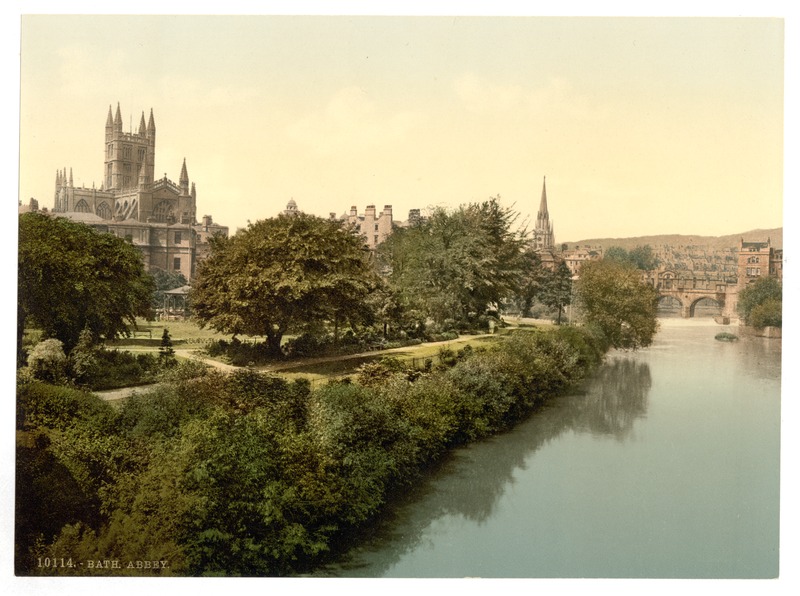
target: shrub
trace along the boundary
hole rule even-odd
[[[115,417],[112,406],[91,393],[68,387],[52,385],[37,381],[22,384],[17,386],[18,429],[40,426],[59,429],[64,429],[80,420],[92,422],[97,428],[108,429]]]
[[[722,332],[715,335],[715,339],[719,341],[735,341],[739,339],[737,335],[726,332]]]
[[[376,362],[368,362],[361,365],[357,370],[356,381],[361,385],[367,387],[376,387],[388,381],[392,376],[406,372],[406,367],[399,359],[390,357],[384,357]]]
[[[754,327],[761,329],[768,326],[777,327],[782,327],[782,302],[780,299],[768,298],[761,303],[753,307],[748,318],[748,322]]]
[[[39,343],[32,349],[28,355],[28,365],[34,378],[47,382],[54,383],[64,383],[67,377],[67,358],[63,349],[63,344],[60,340],[54,339],[48,339]]]

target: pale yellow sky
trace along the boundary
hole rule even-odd
[[[409,209],[476,201],[498,194],[526,217],[536,218],[543,177],[547,176],[549,208],[558,241],[670,233],[718,235],[782,225],[783,160],[783,20],[773,18],[306,17],[23,16],[21,53],[20,200],[36,197],[43,206],[52,207],[56,169],[72,168],[76,185],[101,186],[104,126],[109,105],[120,103],[126,130],[152,108],[157,124],[156,173],[177,180],[183,157],[198,194],[198,216],[209,213],[232,229],[278,213],[292,197],[302,210],[320,215],[344,212],[353,206],[393,204],[396,219],[405,219]]]

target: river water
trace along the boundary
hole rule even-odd
[[[555,399],[511,431],[453,452],[411,492],[391,507],[391,512],[337,563],[319,574],[352,577],[525,577],[769,578],[778,576],[781,340],[745,337],[734,343],[714,340],[719,331],[739,332],[704,320],[663,319],[653,346],[637,352],[611,352],[603,366],[573,392]]]

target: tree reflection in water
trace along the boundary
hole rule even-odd
[[[615,355],[603,365],[574,392],[554,398],[534,412],[530,418],[509,432],[452,452],[409,492],[396,498],[386,513],[361,535],[352,537],[353,547],[340,561],[319,571],[319,575],[353,576],[366,575],[379,578],[407,552],[418,547],[427,529],[441,516],[460,516],[480,524],[488,519],[500,497],[515,481],[516,471],[526,469],[526,464],[537,450],[566,431],[612,436],[621,442],[632,434],[636,420],[646,415],[651,381],[650,366],[630,355]],[[369,556],[380,551],[380,557]]]
[[[629,358],[619,357],[600,368],[592,380],[586,393],[583,397],[572,396],[567,398],[570,410],[575,410],[574,430],[581,432],[590,432],[596,435],[611,434],[618,440],[623,440],[629,436],[637,419],[646,416],[647,400],[652,382],[648,364]]]

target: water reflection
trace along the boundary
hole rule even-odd
[[[631,436],[636,420],[646,415],[651,382],[650,366],[630,355],[614,356],[575,392],[553,399],[514,431],[482,442],[475,448],[469,447],[452,452],[432,473],[430,477],[411,492],[398,499],[389,512],[369,530],[369,540],[360,535],[354,542],[359,544],[337,563],[320,571],[319,575],[360,576],[381,577],[407,552],[419,547],[428,528],[443,516],[459,516],[482,525],[491,517],[501,496],[514,485],[516,473],[527,468],[527,463],[538,449],[568,431],[612,436],[620,442]]]
[[[593,379],[585,396],[572,396],[567,398],[568,406],[567,411],[575,412],[576,418],[572,425],[575,430],[592,433],[596,435],[611,434],[618,440],[626,439],[631,433],[636,420],[645,416],[647,410],[648,396],[652,383],[649,365],[631,358],[618,357],[600,369]]]

